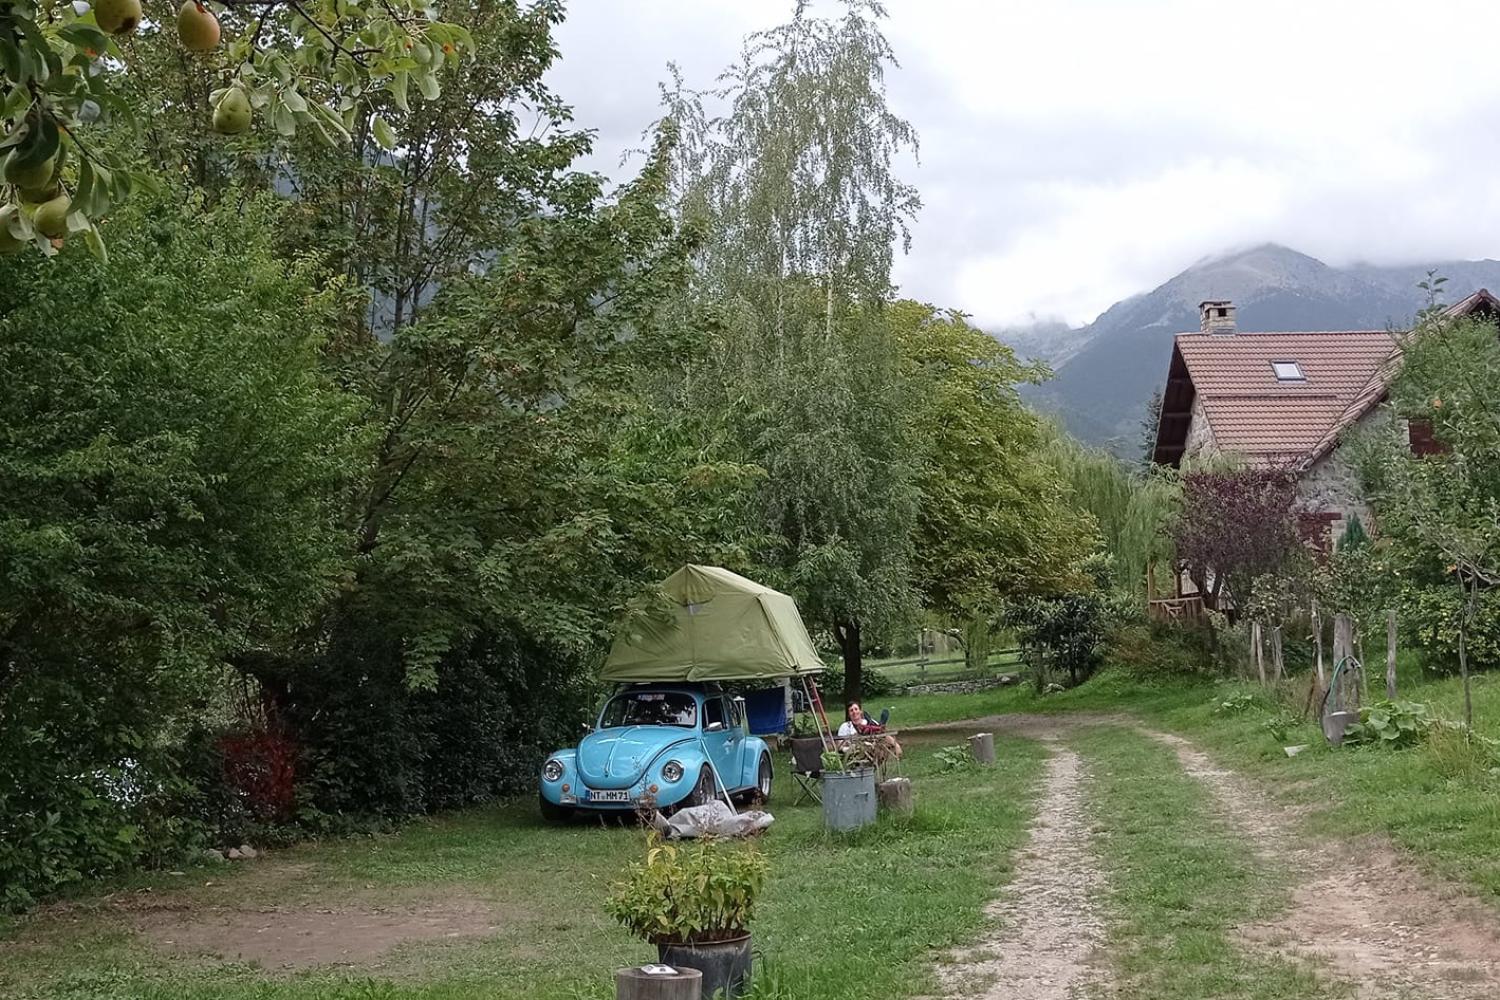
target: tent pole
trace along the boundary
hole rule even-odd
[[[717,787],[725,802],[734,814],[738,815],[738,811],[711,755],[705,742],[700,735],[698,740],[706,761],[715,780]]]

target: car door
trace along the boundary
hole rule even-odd
[[[723,785],[731,790],[737,787],[740,779],[737,764],[742,734],[732,723],[732,715],[726,700],[720,696],[710,696],[704,702],[703,738],[710,758]]]

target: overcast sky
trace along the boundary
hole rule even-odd
[[[966,311],[991,328],[1041,317],[1086,323],[1119,298],[1150,289],[1204,256],[1263,241],[1277,241],[1330,262],[1403,263],[1500,255],[1500,4],[1485,2],[1110,0],[888,0],[887,33],[903,65],[888,77],[890,100],[921,134],[921,160],[901,167],[925,199],[911,253],[896,266],[903,294]],[[792,4],[764,0],[574,0],[557,37],[562,56],[549,81],[574,106],[579,124],[599,130],[598,152],[588,166],[620,179],[619,156],[657,115],[657,86],[670,59],[680,63],[690,85],[705,86],[736,56],[743,34],[787,19]]]

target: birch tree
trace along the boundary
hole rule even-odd
[[[731,417],[742,446],[767,473],[760,494],[765,569],[799,597],[808,615],[836,638],[844,659],[846,696],[857,697],[862,683],[862,649],[871,631],[888,627],[916,606],[911,578],[912,530],[917,504],[909,425],[903,421],[899,358],[885,314],[895,253],[909,243],[909,223],[920,204],[915,189],[896,176],[896,160],[916,150],[917,134],[888,107],[883,80],[895,57],[879,26],[885,9],[873,0],[849,0],[838,18],[817,18],[799,1],[788,23],[747,37],[740,59],[707,94],[692,93],[677,81],[667,92],[668,115],[683,134],[677,161],[678,203],[683,216],[699,218],[708,235],[698,259],[697,289],[725,306],[726,324],[705,387]],[[710,118],[704,105],[724,106],[724,114]]]

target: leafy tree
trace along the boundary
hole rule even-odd
[[[1182,475],[1181,513],[1174,529],[1176,552],[1210,608],[1218,608],[1227,594],[1242,608],[1251,602],[1255,578],[1279,570],[1290,556],[1301,551],[1296,521],[1297,479],[1292,470],[1273,467],[1191,470]]]
[[[1058,593],[1085,584],[1079,565],[1099,544],[1093,520],[1077,506],[1064,479],[1045,453],[1047,430],[1020,401],[1017,385],[1038,380],[1045,371],[1020,363],[1009,349],[956,314],[905,300],[889,308],[910,390],[906,418],[913,423],[921,457],[918,480],[920,500],[915,527],[915,578],[928,607],[957,622],[997,620],[1003,600],[1022,594]]]
[[[1405,543],[1407,554],[1416,564],[1438,555],[1448,578],[1464,595],[1464,611],[1458,626],[1458,659],[1465,685],[1465,722],[1472,724],[1467,638],[1476,617],[1481,593],[1500,582],[1500,382],[1500,341],[1493,323],[1472,319],[1450,322],[1430,310],[1406,342],[1402,368],[1391,389],[1391,412],[1402,419],[1427,421],[1443,450],[1436,454],[1416,456],[1408,448],[1401,419],[1391,420],[1368,447],[1363,467],[1372,502],[1380,514],[1382,531]]]
[[[1108,557],[1101,554],[1092,558],[1084,568],[1086,574],[1081,584],[1068,592],[1050,595],[1027,595],[1007,602],[1003,621],[1015,634],[1020,645],[1022,658],[1030,669],[1036,691],[1043,694],[1049,685],[1066,680],[1070,686],[1075,686],[1088,678],[1101,663],[1106,643],[1114,626],[1121,617],[1119,601],[1112,599],[1105,585],[1108,577]]]
[[[894,56],[878,25],[885,12],[877,3],[850,0],[839,18],[814,18],[800,2],[790,23],[748,37],[740,62],[725,74],[718,96],[731,108],[722,119],[707,120],[698,96],[679,87],[668,93],[668,118],[684,133],[675,168],[680,213],[703,220],[708,237],[699,256],[697,291],[723,305],[728,321],[722,347],[702,383],[717,387],[718,412],[737,415],[739,457],[767,471],[760,490],[764,545],[760,560],[772,577],[792,590],[809,614],[831,632],[843,653],[846,697],[857,697],[862,681],[862,650],[867,638],[910,616],[915,602],[910,580],[911,528],[916,506],[899,362],[885,312],[894,253],[919,202],[913,189],[894,177],[893,160],[916,143],[915,132],[887,106],[882,79]]]
[[[1153,463],[1163,401],[1163,390],[1158,386],[1153,391],[1140,425],[1141,435],[1141,465],[1149,471]]]
[[[288,265],[273,250],[282,205],[266,198],[210,209],[188,193],[171,191],[138,199],[112,223],[123,236],[107,266],[83,254],[48,263],[33,254],[0,261],[0,365],[8,375],[0,400],[0,702],[0,902],[24,903],[28,896],[79,877],[109,871],[175,845],[190,832],[191,807],[176,799],[174,740],[184,715],[201,714],[226,652],[278,643],[339,587],[348,547],[338,525],[340,491],[354,475],[361,439],[355,401],[321,371],[319,356],[331,334],[337,298],[316,288],[320,268],[312,258]]]
[[[384,92],[404,110],[414,90],[428,101],[440,95],[439,72],[456,64],[473,43],[465,28],[435,19],[430,7],[408,0],[365,5],[322,0],[228,0],[224,3],[185,2],[171,23],[148,19],[139,0],[96,0],[89,8],[48,0],[10,0],[0,10],[0,150],[4,150],[8,196],[0,206],[1,249],[17,249],[29,240],[48,253],[69,232],[84,232],[98,252],[104,246],[92,224],[142,180],[154,180],[130,157],[94,144],[90,136],[111,119],[140,124],[154,109],[128,99],[127,77],[137,48],[178,46],[180,59],[204,66],[196,75],[204,87],[185,94],[206,126],[228,136],[249,131],[258,112],[281,137],[309,128],[331,144],[349,142],[356,121],[388,149],[396,147],[396,134],[381,116],[363,117],[359,103],[369,93]],[[544,3],[542,17],[556,17],[557,4]]]

